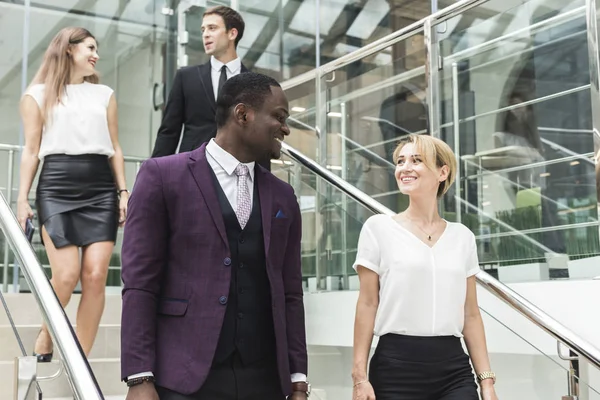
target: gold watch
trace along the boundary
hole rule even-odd
[[[477,375],[477,379],[479,383],[480,382],[484,380],[491,379],[493,380],[493,384],[497,383],[496,382],[496,377],[495,373],[490,371],[485,371],[487,372],[483,372]]]

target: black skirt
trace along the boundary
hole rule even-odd
[[[377,400],[479,400],[477,388],[469,359],[462,347],[460,339],[454,336],[422,337],[388,334],[381,337],[370,363],[369,376]]]
[[[55,247],[60,248],[69,245],[84,246],[97,242],[109,241],[116,242],[119,214],[118,199],[114,177],[107,156],[94,154],[74,155],[56,154],[45,157],[36,192],[36,205],[38,213],[39,227],[45,227]]]

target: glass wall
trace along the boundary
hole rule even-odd
[[[81,26],[91,31],[98,40],[100,57],[97,67],[100,74],[100,81],[114,89],[119,109],[119,137],[124,153],[128,158],[126,165],[127,180],[130,188],[134,180],[139,161],[149,156],[161,118],[162,89],[165,82],[170,82],[176,66],[176,60],[173,54],[176,38],[176,22],[163,7],[163,1],[131,1],[109,0],[98,1],[52,0],[41,2],[32,2],[30,6],[16,2],[0,0],[0,67],[0,161],[0,186],[4,195],[14,203],[17,194],[20,154],[18,145],[24,145],[19,114],[19,101],[24,90],[29,84],[41,63],[45,51],[50,41],[59,30],[68,26]],[[111,284],[120,284],[118,246],[111,264]],[[7,253],[5,243],[0,243],[0,262],[4,261]],[[40,260],[46,265],[47,260],[41,246],[38,242]],[[14,158],[9,161],[9,152],[12,148]],[[13,283],[11,267],[8,283]],[[30,194],[33,205],[34,187]],[[35,243],[40,241],[36,234]]]

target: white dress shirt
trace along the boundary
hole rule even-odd
[[[237,210],[238,178],[234,171],[239,164],[243,164],[248,167],[249,171],[247,182],[250,195],[252,209],[254,191],[253,187],[255,170],[254,170],[255,162],[246,163],[242,163],[233,156],[218,145],[213,138],[209,142],[206,147],[206,155],[208,163],[214,172],[223,191],[229,201],[232,208],[235,213]]]
[[[377,215],[369,218],[365,223],[360,234],[356,260],[353,267],[362,266],[379,274],[380,290],[380,300],[375,320],[374,335],[381,336],[389,333],[413,336],[452,336],[462,337],[467,285],[467,278],[480,271],[474,234],[462,224],[448,222],[445,230],[432,248],[426,244],[388,215]]]
[[[238,176],[234,173],[236,168],[241,162],[232,155],[219,146],[212,138],[206,146],[206,155],[208,163],[213,170],[222,189],[230,203],[233,210],[237,211],[237,197],[238,191],[237,186]],[[251,198],[251,206],[253,203],[253,196],[254,192],[253,188],[255,172],[255,161],[248,163],[242,163],[248,167],[249,171],[249,178],[247,181]],[[306,375],[301,373],[292,373],[291,378],[292,382],[305,382],[307,379]],[[130,376],[127,379],[131,379],[144,376],[154,376],[150,371]]]
[[[241,59],[237,58],[225,64],[218,60],[212,55],[210,60],[211,64],[211,77],[214,94],[216,100],[218,96],[218,86],[221,72],[221,68],[225,65],[227,66],[226,73],[228,80],[233,76],[238,75],[241,71]]]

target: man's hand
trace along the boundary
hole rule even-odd
[[[308,398],[306,392],[296,391],[292,393],[292,395],[287,399],[292,400],[307,400]]]
[[[126,400],[160,400],[157,392],[155,387],[153,383],[145,382],[144,383],[130,387],[126,396]]]

